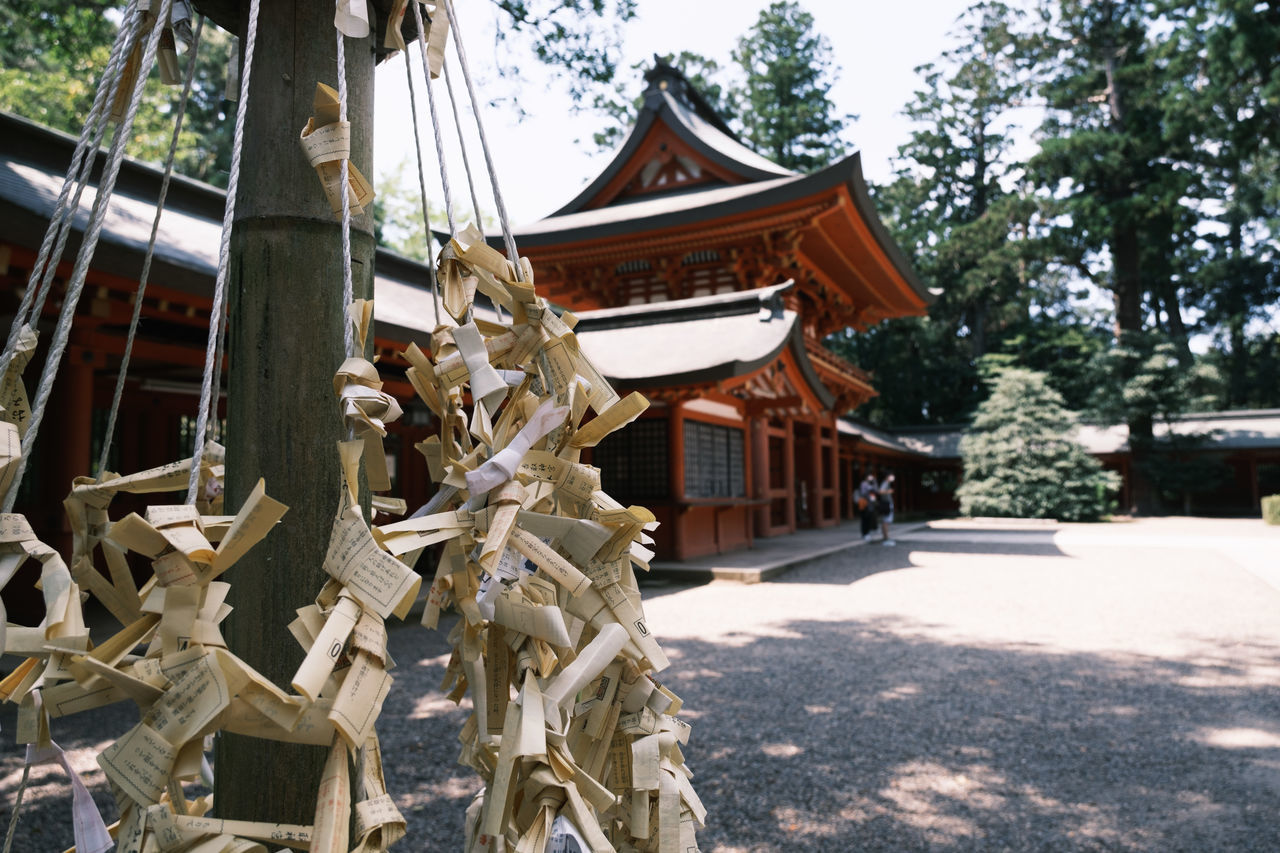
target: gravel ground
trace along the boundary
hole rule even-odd
[[[1168,525],[1138,544],[1078,527],[1074,537],[949,526],[902,537],[896,547],[860,547],[807,564],[773,583],[682,585],[645,582],[648,617],[673,662],[665,681],[685,699],[694,731],[687,755],[711,821],[699,840],[707,853],[786,850],[1280,851],[1280,593],[1202,536],[1178,540],[1187,531]],[[442,634],[407,625],[391,631],[392,653],[401,665],[381,724],[389,788],[410,822],[410,836],[394,849],[451,852],[460,848],[462,811],[477,786],[473,776],[455,765],[457,730],[465,716],[436,690],[448,656]],[[69,845],[69,797],[59,773],[40,767],[33,773],[14,851],[58,851]],[[92,754],[136,719],[136,711],[120,705],[107,715],[54,721],[55,734],[112,815]],[[20,755],[12,745],[13,713],[8,705],[1,715],[0,791],[5,825],[19,776]]]

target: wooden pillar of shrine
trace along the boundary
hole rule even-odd
[[[753,477],[750,496],[761,503],[756,506],[753,513],[753,537],[769,536],[770,503],[769,498],[772,485],[770,481],[769,446],[769,426],[767,417],[761,416],[750,419],[750,458]]]
[[[827,520],[824,503],[824,493],[827,487],[828,477],[822,462],[822,454],[823,440],[821,420],[816,418],[811,423],[810,464],[812,475],[809,489],[810,515],[811,527],[818,528],[826,526]]]
[[[796,462],[795,453],[796,448],[795,431],[795,420],[787,417],[785,424],[784,449],[784,487],[787,493],[785,516],[786,532],[794,532],[798,526],[798,498],[795,477]]]
[[[670,496],[673,506],[673,530],[672,541],[675,559],[680,560],[686,558],[686,508],[683,504],[685,492],[684,440],[683,417],[683,402],[675,402],[669,407],[668,424],[668,437]]]
[[[829,463],[825,470],[827,481],[827,493],[830,499],[830,513],[827,519],[828,523],[834,525],[839,524],[842,518],[841,503],[840,468],[837,428],[833,418],[822,443],[829,451]]]
[[[91,460],[94,367],[95,359],[93,351],[73,343],[68,348],[52,392],[45,422],[51,427],[49,436],[41,435],[41,444],[49,458],[42,468],[48,472],[48,482],[43,486],[49,499],[40,504],[58,510],[38,524],[37,529],[57,532],[48,544],[64,553],[71,553],[71,530],[61,502],[70,491],[73,478],[91,473]],[[78,330],[75,337],[84,337]],[[34,384],[30,391],[34,394]]]
[[[230,649],[279,685],[288,685],[304,653],[287,628],[297,609],[310,603],[325,581],[323,563],[341,491],[336,442],[345,437],[331,380],[343,359],[343,271],[340,222],[331,211],[315,171],[299,148],[298,136],[312,114],[317,81],[338,88],[333,6],[294,0],[261,3],[232,242],[226,496],[227,513],[235,512],[261,476],[269,495],[290,507],[282,522],[226,575],[233,610],[223,630]],[[218,738],[215,807],[222,818],[310,823],[326,749],[223,734]],[[353,161],[365,175],[372,175],[373,69],[372,39],[345,41]],[[352,218],[351,243],[354,297],[371,297],[374,247],[371,214]],[[247,20],[248,2],[241,2],[241,20]]]

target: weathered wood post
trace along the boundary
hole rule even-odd
[[[229,366],[226,501],[229,513],[239,507],[259,477],[265,477],[267,493],[291,507],[281,524],[228,574],[234,611],[223,625],[230,649],[286,689],[304,653],[286,628],[298,608],[311,602],[324,581],[323,561],[339,496],[339,472],[334,444],[344,437],[332,386],[332,376],[342,360],[343,327],[341,234],[316,175],[299,148],[298,138],[311,113],[316,82],[338,87],[333,2],[270,0],[261,3],[233,235],[228,350]],[[220,817],[311,823],[325,749],[222,734],[217,745],[215,808]],[[354,162],[365,175],[372,175],[373,71],[372,39],[345,41]],[[374,241],[371,214],[353,217],[351,241],[355,297],[372,296]],[[248,20],[248,2],[241,0],[238,22]],[[215,3],[208,3],[210,15],[221,22]]]

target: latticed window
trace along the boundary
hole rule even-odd
[[[684,421],[684,434],[685,496],[701,498],[745,497],[744,433],[741,429],[693,421]]]
[[[664,500],[669,498],[669,466],[667,421],[661,418],[639,420],[605,438],[593,451],[592,463],[601,470],[602,489],[622,503],[649,500]]]

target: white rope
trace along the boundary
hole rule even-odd
[[[229,272],[230,245],[244,137],[244,128],[257,32],[260,0],[251,0],[243,56],[243,65],[232,147],[232,158],[222,226],[219,260],[206,353],[200,401],[186,503],[194,504],[197,495],[212,393],[213,370],[225,298],[226,284]]]
[[[429,108],[437,153],[438,162],[450,235],[457,234],[453,213],[452,195],[442,137],[430,71],[425,29],[418,2],[411,2],[418,31],[418,39],[423,68],[425,84],[428,94]]]
[[[453,89],[447,61],[443,65],[443,73],[455,126],[458,136],[464,169],[467,179],[469,191],[473,206],[475,224],[480,233],[484,236],[484,228],[481,216],[481,210],[476,192],[476,188],[470,165],[468,153],[468,147],[465,141],[463,130]]]
[[[342,270],[343,276],[342,319],[344,350],[344,358],[355,357],[355,340],[353,326],[346,314],[347,308],[354,300],[350,236],[351,220],[349,179],[349,158],[343,158],[340,163]],[[337,52],[337,76],[339,100],[339,122],[347,122],[347,94],[346,65],[344,41],[345,37],[341,29],[335,27]],[[340,7],[343,0],[336,0],[336,5]]]
[[[222,441],[222,431],[221,420],[218,416],[218,412],[221,395],[221,374],[226,351],[225,343],[228,323],[229,307],[225,305],[220,322],[213,364],[213,380],[211,384],[211,398],[208,410],[211,424],[210,435],[214,441]]]
[[[510,225],[480,113],[480,105],[469,69],[461,34],[451,0],[440,0],[446,11],[453,34],[453,42],[469,95],[480,141],[491,183],[492,190],[509,259],[513,266],[518,281],[523,281],[523,274],[515,241]]]
[[[61,231],[52,255],[52,261],[43,269],[43,277],[32,316],[39,317],[51,288],[53,279],[64,252],[67,241],[72,229],[73,218],[79,207],[81,194],[88,185],[96,156],[90,155],[82,164],[79,180],[73,201],[65,213]],[[120,85],[128,57],[132,55],[142,34],[145,11],[139,11],[132,24],[133,30],[130,41],[120,57],[119,64],[108,98],[114,97],[114,90]],[[91,150],[96,152],[103,136],[111,114],[105,99],[98,118],[98,125]]]
[[[115,93],[124,57],[131,52],[137,35],[140,16],[136,11],[136,0],[131,0],[113,45],[108,63],[99,81],[95,99],[81,132],[35,263],[30,272],[26,289],[14,318],[0,363],[0,376],[4,375],[13,357],[23,325],[38,321],[55,270],[61,259],[70,227],[63,229],[64,221],[78,209],[82,192],[88,181],[97,150],[105,131],[108,114],[104,109],[108,93]],[[54,260],[49,262],[56,239],[57,245]],[[36,294],[40,294],[37,307],[33,310]]]
[[[156,210],[138,284],[129,330],[121,360],[98,463],[98,477],[99,483],[106,474],[109,455],[114,440],[115,428],[129,366],[133,346],[135,341],[157,240],[159,225],[165,206],[180,135],[191,92],[205,17],[200,14],[188,51],[189,59],[183,88],[177,109],[169,148],[165,160],[163,177],[156,204]]]
[[[430,220],[428,199],[426,191],[422,149],[419,130],[412,70],[409,50],[404,53],[415,145],[416,161],[426,245],[426,253],[429,278],[432,293],[436,327],[440,325],[440,298],[436,275],[435,258],[432,248],[433,236]]]
[[[455,128],[457,133],[474,214],[474,223],[481,236],[485,237],[485,229],[483,225],[481,211],[476,190],[476,185],[469,162],[468,150],[452,85],[447,60],[442,65]],[[494,300],[492,304],[500,323],[503,318],[503,310],[500,304]],[[455,39],[459,36],[455,32]]]
[[[141,100],[141,95],[148,76],[143,70],[153,66],[162,26],[156,25],[148,36],[140,70],[134,83],[125,117],[116,130],[107,166],[100,182],[91,215],[66,294],[32,407],[31,418],[22,442],[22,454],[16,475],[5,498],[3,512],[11,512],[35,442],[69,336],[76,309],[86,281],[89,266],[104,224],[108,207],[125,153],[126,146]],[[167,20],[173,0],[162,0],[158,21]]]

